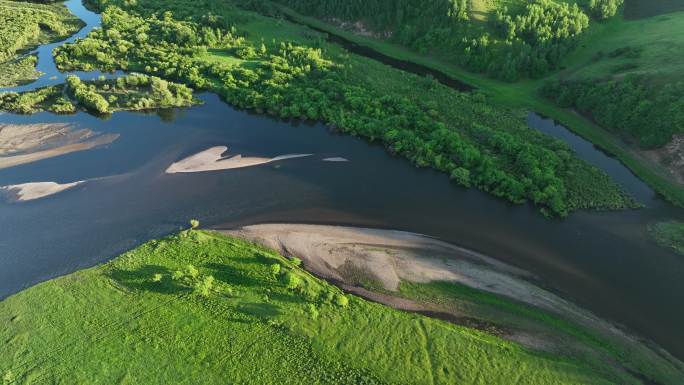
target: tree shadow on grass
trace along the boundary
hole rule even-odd
[[[260,302],[253,302],[251,303],[244,303],[237,306],[237,311],[242,312],[244,314],[260,318],[272,318],[277,316],[281,313],[278,306],[268,303]]]
[[[272,300],[280,302],[287,303],[297,304],[306,303],[307,301],[296,294],[292,292],[285,293],[277,292],[273,292],[268,295]]]
[[[176,294],[189,291],[189,289],[178,284],[171,279],[171,271],[165,267],[157,265],[146,265],[136,270],[115,270],[108,273],[108,277],[125,287],[132,290],[138,290],[147,291],[165,294]],[[160,282],[154,282],[153,278],[156,274],[161,274],[162,278]]]
[[[253,256],[229,256],[231,262],[235,262],[247,265],[262,265],[268,262],[268,258],[260,254]]]
[[[238,285],[250,287],[266,286],[270,286],[272,283],[268,281],[242,273],[246,270],[237,269],[228,265],[217,263],[210,263],[203,266],[209,269],[213,270],[212,275],[219,281],[232,285]]]

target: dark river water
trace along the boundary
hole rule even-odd
[[[121,134],[118,140],[104,147],[1,170],[0,185],[45,181],[64,183],[89,179],[88,183],[44,199],[17,203],[0,202],[0,299],[41,281],[99,263],[152,238],[163,236],[187,225],[190,218],[198,218],[203,226],[226,227],[251,223],[279,221],[354,225],[398,229],[431,235],[487,254],[535,273],[543,285],[599,315],[623,325],[639,335],[650,338],[682,359],[684,354],[684,258],[651,242],[646,233],[646,225],[662,220],[684,217],[682,211],[666,204],[618,162],[551,121],[532,114],[528,118],[529,125],[568,142],[582,158],[604,169],[647,207],[643,209],[617,212],[578,212],[563,220],[547,220],[529,205],[512,205],[473,189],[458,188],[443,174],[411,166],[408,162],[391,156],[382,148],[351,137],[334,134],[322,125],[280,121],[236,110],[212,95],[204,94],[204,105],[152,115],[137,113],[116,113],[110,120],[102,120],[83,113],[66,117],[43,113],[30,116],[0,115],[0,123],[67,122],[99,132]],[[313,153],[312,157],[287,160],[257,167],[192,174],[164,174],[164,170],[175,160],[217,145],[227,145],[230,153],[268,157],[293,153]],[[350,162],[323,162],[327,157],[345,157]]]

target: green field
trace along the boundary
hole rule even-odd
[[[31,56],[20,58],[20,54],[41,44],[65,38],[73,34],[82,26],[82,22],[71,14],[63,5],[52,5],[0,0],[0,87],[8,87],[29,82],[35,79],[38,75],[35,70],[35,59]]]
[[[625,15],[627,18],[634,19],[650,17],[666,13],[684,10],[684,4],[679,0],[652,0],[648,1],[640,0],[625,0]]]
[[[162,240],[150,242],[106,264],[43,283],[0,301],[0,320],[4,326],[0,331],[0,372],[5,384],[214,384],[237,383],[270,384],[293,383],[369,384],[376,383],[432,384],[586,384],[639,383],[632,378],[597,363],[532,351],[484,332],[384,307],[341,292],[336,288],[312,276],[276,253],[240,240],[202,231],[189,230]]]
[[[26,56],[7,61],[1,64],[0,65],[0,87],[10,87],[31,82],[37,78],[40,74],[36,69],[37,57],[33,55]]]

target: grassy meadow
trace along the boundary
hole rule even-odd
[[[248,384],[317,383],[344,384],[512,384],[588,384],[637,383],[633,378],[613,373],[612,369],[578,359],[534,351],[480,331],[410,313],[402,312],[346,294],[300,269],[296,263],[269,250],[211,232],[188,230],[161,240],[148,242],[108,263],[39,284],[0,302],[0,321],[5,325],[0,332],[0,374],[4,384],[215,384],[238,383]]]

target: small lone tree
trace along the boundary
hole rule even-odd
[[[214,281],[214,276],[208,275],[198,280],[194,283],[193,288],[194,293],[198,294],[204,297],[208,297],[210,294],[213,287]]]
[[[279,263],[275,263],[271,265],[270,266],[270,270],[273,275],[276,276],[281,272],[281,266]]]
[[[190,223],[192,229],[196,229],[198,228],[200,224],[199,220],[196,219],[192,219],[191,218]]]

